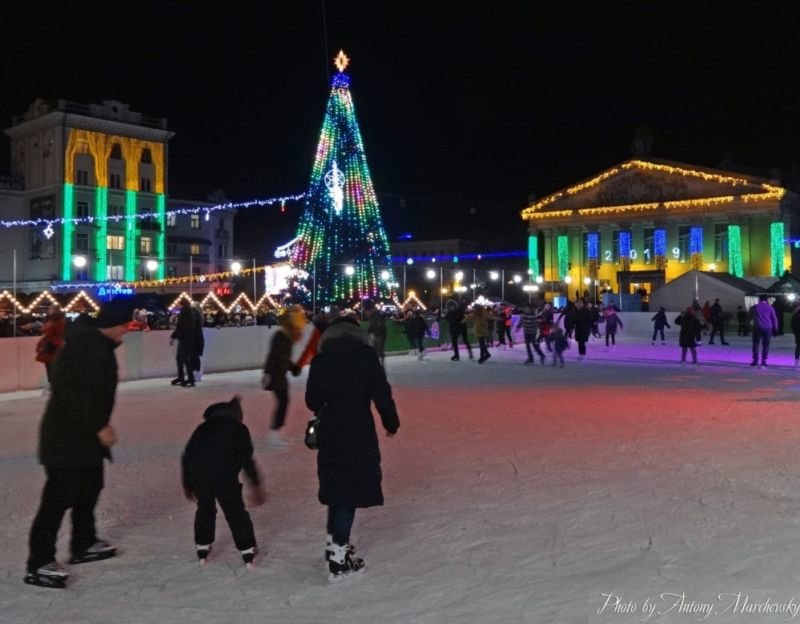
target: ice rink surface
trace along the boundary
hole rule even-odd
[[[733,345],[700,347],[701,367],[680,367],[674,330],[665,346],[622,334],[614,350],[591,342],[587,361],[578,365],[575,344],[566,353],[567,367],[523,366],[523,348],[498,349],[484,366],[465,358],[451,363],[449,352],[431,352],[423,363],[410,355],[387,357],[387,369],[400,413],[401,429],[394,439],[381,438],[386,506],[357,511],[353,540],[368,566],[361,576],[330,585],[324,564],[325,510],[316,500],[315,454],[300,442],[308,414],[303,402],[306,373],[294,380],[286,434],[294,441],[286,451],[271,450],[265,442],[274,396],[259,389],[259,371],[207,375],[194,389],[172,387],[165,378],[120,384],[113,422],[121,438],[97,510],[100,535],[121,548],[118,558],[73,567],[68,590],[39,589],[22,584],[27,536],[44,479],[35,457],[37,428],[46,398],[30,391],[0,396],[0,533],[2,537],[0,623],[266,623],[369,622],[382,624],[649,622],[800,622],[800,614],[748,614],[745,597],[787,604],[800,589],[800,457],[798,439],[800,371],[793,369],[793,337],[777,338],[768,370],[749,368],[749,339],[729,337]],[[178,458],[206,405],[240,393],[269,497],[264,506],[251,510],[262,554],[254,570],[245,570],[220,513],[214,555],[205,569],[197,566],[192,536],[193,506],[182,498]],[[720,593],[739,595],[740,603],[725,612]],[[59,558],[68,557],[66,520],[59,540]],[[707,603],[717,608],[704,619],[699,605]],[[648,617],[646,599],[659,607]]]

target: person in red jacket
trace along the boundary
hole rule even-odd
[[[36,347],[36,361],[44,363],[46,370],[48,384],[51,383],[52,366],[56,354],[58,350],[64,343],[64,336],[66,325],[65,313],[58,306],[52,305],[48,311],[48,319],[43,328],[43,334]]]

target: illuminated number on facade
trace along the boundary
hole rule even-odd
[[[647,262],[650,262],[651,257],[651,253],[649,249],[650,248],[645,248],[643,252],[644,257],[645,257]]]
[[[636,260],[638,256],[637,252],[635,249],[631,249],[630,252],[630,257],[632,260]]]
[[[673,247],[672,250],[672,254],[674,259],[679,259],[681,255],[681,252],[679,247]]]
[[[612,252],[611,250],[606,250],[604,253],[604,258],[606,262],[611,262],[613,261]]]

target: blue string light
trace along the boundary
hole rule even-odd
[[[15,220],[11,221],[5,220],[0,220],[0,225],[6,228],[17,227],[39,227],[44,226],[46,230],[52,231],[51,225],[63,225],[67,223],[78,224],[109,221],[118,222],[133,218],[138,219],[146,219],[157,218],[161,216],[156,212],[143,212],[130,217],[122,215],[112,215],[100,218],[91,216],[80,218],[44,218]],[[240,209],[254,207],[270,206],[278,203],[282,204],[287,201],[296,201],[305,197],[305,193],[267,199],[255,199],[242,202],[229,202],[212,206],[203,206],[166,210],[165,215],[185,215],[201,213],[206,213],[206,221],[209,217],[210,213],[222,210]]]
[[[654,230],[653,237],[654,251],[654,255],[659,256],[666,256],[666,228],[658,228]]]
[[[694,226],[690,228],[690,254],[703,254],[703,228],[699,226]]]
[[[587,251],[588,259],[595,260],[599,258],[599,234],[594,232],[587,235]]]
[[[629,258],[631,254],[631,241],[632,237],[630,231],[619,231],[619,254],[621,258]]]

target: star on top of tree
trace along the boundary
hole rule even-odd
[[[343,72],[349,64],[350,60],[340,48],[339,54],[335,58],[334,63],[337,68],[340,72]]]

